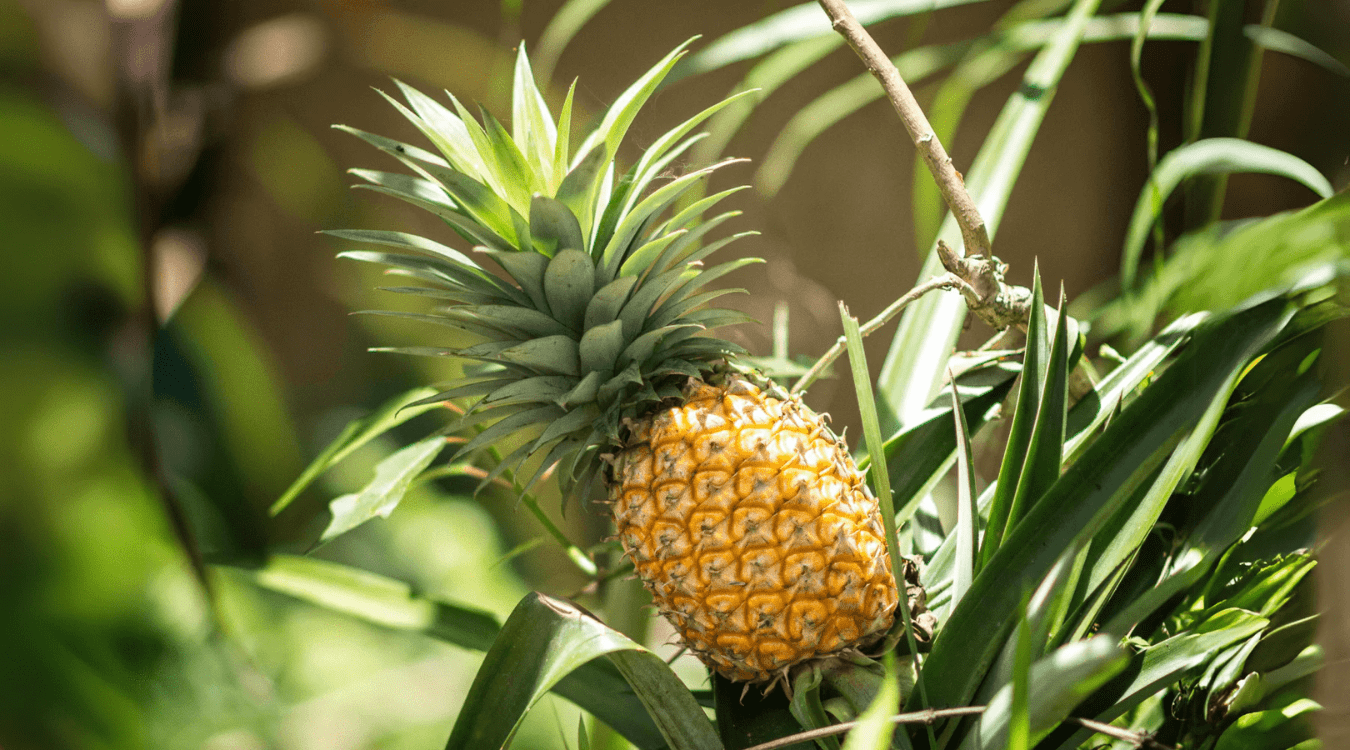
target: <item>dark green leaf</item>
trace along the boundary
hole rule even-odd
[[[1287,302],[1277,298],[1205,325],[1174,365],[1122,412],[1035,505],[977,577],[961,606],[956,607],[936,638],[925,666],[933,705],[964,705],[975,691],[1001,645],[1022,591],[1036,584],[1070,546],[1089,540],[1145,479],[1161,464],[1180,436],[1194,424],[1233,370],[1239,369],[1277,334],[1291,316]]]
[[[954,603],[958,603],[968,589],[973,579],[978,550],[977,510],[974,486],[975,480],[971,454],[970,438],[961,402],[954,383],[951,392],[952,412],[955,418],[956,471],[958,488],[956,535],[956,557],[951,598]]]
[[[587,306],[583,322],[583,329],[586,330],[615,320],[627,299],[630,292],[637,282],[637,277],[619,277],[602,287],[593,295]]]
[[[1082,701],[1122,671],[1130,659],[1109,634],[1071,644],[1038,660],[1031,668],[1026,708],[1032,746],[1047,735]],[[964,750],[968,748],[1002,748],[1009,739],[1015,683],[1002,688],[989,703],[988,707],[960,747]]]
[[[585,312],[595,290],[595,268],[589,255],[581,250],[568,248],[560,251],[550,260],[544,275],[544,289],[553,317],[576,332],[582,330]]]
[[[1012,528],[1060,476],[1068,397],[1068,361],[1070,345],[1069,321],[1063,292],[1061,288],[1060,311],[1053,342],[1047,351],[1048,357],[1047,368],[1038,402],[1034,426],[1031,431],[1024,464],[1018,479],[1016,493],[1009,511],[1007,526]]]
[[[988,516],[988,523],[981,548],[980,567],[986,565],[998,550],[1005,534],[1011,532],[1018,519],[1012,515],[1017,491],[1028,457],[1041,396],[1045,387],[1049,352],[1049,337],[1047,333],[1043,295],[1038,268],[1033,275],[1031,310],[1017,402]]]
[[[547,314],[552,314],[545,294],[544,281],[546,269],[549,263],[549,258],[536,253],[500,251],[483,248],[474,249],[493,259],[518,283],[536,309]]]
[[[569,336],[557,335],[522,342],[495,354],[498,359],[545,373],[580,376],[578,365],[578,342]]]
[[[577,217],[561,201],[537,194],[531,200],[529,217],[531,232],[536,246],[543,242],[551,255],[563,249],[585,250],[586,246]]]
[[[660,658],[566,602],[532,592],[517,606],[490,648],[464,702],[447,745],[447,750],[501,747],[508,743],[528,709],[560,680],[596,657],[609,656],[640,700],[672,750],[721,748],[715,730],[687,689]]]
[[[1191,670],[1205,663],[1218,650],[1249,637],[1265,628],[1269,621],[1250,612],[1229,608],[1187,632],[1179,634],[1133,655],[1129,664],[1122,673],[1087,699],[1079,708],[1079,714],[1104,722],[1112,721]],[[1065,750],[1077,747],[1092,734],[1091,730],[1064,726],[1053,735],[1050,746]]]
[[[582,337],[579,344],[579,359],[581,372],[589,373],[613,370],[624,347],[624,341],[621,321],[616,320],[609,323],[589,329]]]

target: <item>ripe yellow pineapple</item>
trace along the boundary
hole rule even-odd
[[[796,400],[771,397],[742,377],[733,375],[721,388],[691,379],[681,404],[663,410],[635,427],[629,446],[619,455],[610,492],[620,540],[657,604],[677,628],[690,650],[731,680],[757,680],[796,663],[853,645],[889,628],[898,598],[876,502],[844,447],[816,415]]]
[[[353,170],[374,189],[435,212],[500,270],[430,239],[395,232],[349,231],[332,233],[349,240],[397,247],[413,254],[355,251],[344,256],[384,264],[422,284],[394,289],[449,302],[427,317],[478,336],[483,342],[459,349],[420,347],[394,351],[460,357],[485,363],[480,373],[425,401],[476,397],[461,426],[489,425],[461,450],[462,456],[509,436],[525,439],[485,480],[535,460],[532,484],[554,466],[565,494],[587,495],[597,479],[607,484],[620,540],[645,585],[693,652],[726,677],[742,681],[768,680],[794,664],[865,644],[891,627],[897,596],[877,504],[841,441],[800,400],[766,392],[736,359],[740,347],[702,333],[745,318],[707,304],[725,291],[700,291],[707,283],[755,259],[744,259],[705,269],[702,260],[738,235],[704,245],[703,236],[736,212],[705,218],[705,213],[734,189],[703,198],[661,220],[668,207],[721,163],[657,184],[658,177],[700,136],[688,134],[731,99],[710,107],[655,141],[627,173],[616,177],[614,156],[633,117],[683,53],[677,48],[623,94],[572,156],[569,92],[556,123],[536,87],[522,45],[515,71],[511,132],[484,111],[482,125],[452,96],[454,111],[400,83],[408,106],[393,102],[435,145],[439,153],[348,129],[403,162],[415,175]]]

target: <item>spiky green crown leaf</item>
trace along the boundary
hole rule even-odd
[[[452,110],[399,81],[406,104],[384,96],[428,138],[438,153],[347,127],[337,125],[403,162],[414,174],[352,169],[372,189],[431,211],[506,273],[500,276],[471,256],[426,238],[399,232],[347,230],[329,233],[351,241],[393,247],[404,252],[350,251],[339,256],[381,264],[421,284],[391,289],[447,302],[418,318],[467,331],[483,340],[465,348],[409,347],[383,349],[417,355],[456,356],[485,363],[482,373],[418,403],[475,398],[459,427],[491,423],[462,448],[461,455],[521,432],[528,437],[484,482],[534,456],[543,456],[528,488],[548,468],[562,460],[559,476],[565,493],[596,476],[600,455],[619,441],[621,425],[667,398],[677,397],[684,379],[705,376],[717,362],[744,353],[737,345],[699,333],[747,320],[738,313],[707,306],[713,299],[734,290],[704,291],[706,284],[757,259],[745,258],[704,269],[702,260],[745,232],[705,244],[705,235],[739,211],[704,218],[711,208],[740,187],[703,198],[663,220],[668,208],[727,160],[658,184],[658,177],[701,136],[689,133],[737,96],[709,107],[657,139],[628,171],[616,177],[615,155],[634,117],[683,54],[688,41],[663,58],[615,101],[598,125],[573,153],[570,142],[574,82],[555,123],[536,84],[522,43],[515,65],[510,132],[486,110],[480,122],[451,94]]]

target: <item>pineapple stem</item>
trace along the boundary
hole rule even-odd
[[[930,706],[920,662],[909,605],[908,588],[901,561],[894,507],[883,440],[876,411],[874,395],[862,343],[862,336],[857,320],[850,315],[845,305],[840,301],[839,309],[844,330],[853,378],[863,424],[864,436],[871,462],[869,473],[877,492],[879,509],[881,513],[891,571],[897,588],[897,604],[914,668],[916,688],[922,705],[926,708]],[[937,740],[931,724],[926,724],[930,748],[938,748]]]
[[[965,255],[991,256],[990,239],[984,220],[964,184],[962,176],[956,169],[918,103],[896,67],[851,12],[844,0],[818,0],[821,6],[830,18],[834,29],[839,32],[882,86],[937,184],[943,198],[961,229]]]
[[[519,496],[521,502],[532,512],[550,535],[554,537],[563,548],[568,558],[584,573],[588,576],[593,577],[598,573],[598,569],[594,562],[588,558],[580,548],[569,540],[566,536],[545,514],[534,496],[528,493],[523,493]]]

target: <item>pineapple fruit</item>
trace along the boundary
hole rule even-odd
[[[774,398],[739,375],[719,387],[691,378],[681,402],[636,425],[629,445],[617,458],[610,490],[619,537],[642,580],[692,652],[731,680],[755,681],[818,655],[834,653],[889,628],[898,597],[876,502],[844,446],[818,416],[797,400]]]
[[[427,317],[481,338],[469,347],[402,349],[407,353],[452,356],[484,363],[480,372],[425,401],[475,398],[459,426],[488,425],[459,451],[462,456],[510,437],[520,444],[484,480],[530,463],[535,470],[526,490],[553,468],[565,495],[587,496],[597,479],[606,483],[620,542],[658,606],[701,661],[733,681],[768,681],[803,662],[865,645],[891,627],[898,599],[877,504],[844,445],[817,414],[735,360],[741,348],[703,333],[745,318],[708,305],[725,291],[705,291],[704,286],[754,258],[703,268],[703,259],[739,235],[704,244],[704,236],[736,212],[703,216],[734,189],[696,200],[662,220],[671,205],[723,162],[658,184],[658,178],[698,137],[688,133],[732,99],[712,106],[656,140],[628,172],[618,175],[614,156],[634,115],[684,52],[677,48],[617,99],[593,133],[571,152],[571,90],[555,122],[537,89],[522,45],[515,69],[511,132],[485,111],[481,123],[451,96],[454,111],[400,83],[408,106],[389,99],[437,147],[438,153],[347,128],[408,166],[415,175],[353,170],[371,188],[433,211],[503,272],[433,240],[395,232],[334,232],[347,239],[411,250],[414,254],[354,251],[345,256],[387,265],[422,285],[395,289],[446,301]]]

